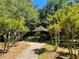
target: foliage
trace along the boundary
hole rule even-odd
[[[40,25],[46,28],[48,24],[49,25],[51,23],[48,19],[47,17],[52,14],[55,14],[53,13],[59,9],[59,8],[63,8],[63,7],[67,6],[68,2],[68,0],[48,0],[48,2],[46,6],[41,10],[39,10],[40,14],[39,16],[38,27]]]
[[[79,4],[73,4],[73,5],[65,7],[61,9],[60,8],[57,12],[56,11],[54,15],[49,15],[48,18],[50,21],[53,21],[52,24],[53,25],[56,27],[57,25],[55,26],[54,24],[58,24],[63,27],[65,28],[68,27],[71,29],[66,28],[69,30],[71,30],[73,27],[78,28],[78,24],[79,20],[77,19],[79,19],[78,15],[79,17],[78,11],[79,13],[79,7],[78,9]],[[62,24],[63,24],[63,25],[62,26]],[[58,27],[59,27],[60,26],[58,26]]]
[[[7,50],[8,50],[10,45],[13,43],[14,45],[14,41],[15,43],[18,39],[19,41],[19,37],[20,39],[22,34],[19,33],[21,32],[28,31],[28,28],[24,26],[25,22],[24,24],[24,20],[20,19],[22,20],[16,20],[12,18],[4,17],[0,17],[0,35],[3,35],[4,37],[4,42],[5,46],[4,47],[4,51],[7,52]],[[17,36],[17,37],[16,38],[16,36]]]
[[[60,23],[61,26],[65,28],[68,27],[67,29],[69,30],[73,29],[74,27],[77,28],[78,28],[78,26],[79,16],[78,18],[79,14],[78,11],[79,13],[79,7],[78,9],[79,4],[73,4],[72,6],[68,6],[63,8],[64,9],[59,9],[54,15],[53,20],[56,20],[57,23]],[[63,25],[62,26],[62,24],[63,24]],[[70,28],[71,29],[69,29],[69,28]]]
[[[23,20],[16,20],[11,18],[5,17],[0,17],[0,33],[4,34],[5,33],[8,31],[12,30],[13,31],[21,31],[25,30],[24,24],[25,24]]]
[[[53,21],[51,25],[53,26],[49,27],[50,28],[52,29],[51,30],[55,29],[54,33],[56,42],[54,43],[57,43],[56,45],[59,43],[56,41],[60,38],[58,38],[58,33],[62,30],[60,29],[64,29],[66,34],[66,40],[64,41],[69,42],[67,45],[67,46],[69,50],[69,54],[70,52],[72,57],[73,55],[72,48],[74,48],[74,52],[76,47],[74,41],[75,40],[74,37],[76,30],[79,30],[79,25],[78,27],[79,19],[79,7],[78,9],[79,3],[75,3],[77,4],[73,4],[69,6],[65,7],[61,9],[58,9],[55,13],[54,15],[49,15],[48,19],[51,21]],[[55,27],[53,28],[50,27]],[[71,58],[73,59],[73,57]],[[57,33],[57,31],[58,31],[58,32]],[[60,35],[59,34],[59,36],[60,36]]]
[[[38,18],[38,14],[37,10],[32,8],[32,6],[30,2],[27,1],[29,0],[0,0],[0,16],[4,16],[7,15],[8,17],[17,18],[21,18],[21,17],[25,19],[23,20],[30,19],[28,20],[34,19],[34,20]]]
[[[8,46],[15,43],[17,41],[24,35],[24,32],[30,31],[29,30],[26,24],[24,23],[26,23],[25,20],[29,20],[34,21],[36,22],[39,14],[38,13],[36,9],[32,8],[32,6],[31,1],[27,0],[0,0],[0,35],[3,35],[4,37],[4,42],[5,40],[4,45],[5,43],[4,50],[8,51],[7,50],[10,48]]]

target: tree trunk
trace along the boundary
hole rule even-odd
[[[78,51],[78,55],[77,53],[76,59],[79,59],[79,49]]]
[[[6,48],[7,50],[7,42],[6,33],[4,36],[4,50],[3,50],[5,54],[7,52]]]
[[[55,32],[55,47],[54,51],[56,51],[58,47],[58,43],[57,32]]]

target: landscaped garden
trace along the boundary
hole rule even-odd
[[[33,0],[0,0],[0,59],[31,59],[35,58],[33,59],[79,59],[79,1],[77,0],[46,0],[48,2],[46,4],[45,1],[45,0],[43,1],[44,0],[37,1]],[[44,3],[45,5],[43,6]],[[40,2],[42,1],[42,3]]]

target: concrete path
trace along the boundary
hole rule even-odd
[[[17,57],[16,59],[38,59],[38,54],[35,54],[35,50],[34,52],[35,49],[39,49],[45,44],[43,43],[34,43],[28,42],[26,43],[31,45],[31,46],[27,48],[18,56]]]

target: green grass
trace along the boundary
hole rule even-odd
[[[44,44],[42,48],[45,48],[47,50],[53,50],[53,45],[45,44],[45,46]]]
[[[39,55],[39,59],[50,59],[50,58],[47,53],[42,53],[44,54]]]
[[[0,42],[0,48],[3,48],[4,44],[5,43]]]
[[[45,52],[39,55],[39,59],[50,59],[50,57],[47,52]],[[41,47],[47,50],[51,50],[49,51],[53,50],[53,45],[46,44]]]

